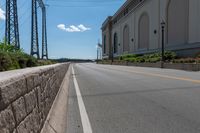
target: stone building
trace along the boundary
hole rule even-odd
[[[155,52],[160,50],[162,37],[161,30],[161,22],[165,22],[165,49],[175,51],[178,55],[183,56],[194,56],[200,53],[200,0],[127,0],[114,15],[107,18],[102,25],[102,36],[103,52],[104,58],[112,57],[112,52],[114,56],[118,56],[127,53],[142,54]]]

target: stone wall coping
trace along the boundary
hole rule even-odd
[[[38,73],[38,74],[45,70],[54,68],[58,66],[60,66],[64,64],[69,64],[67,63],[56,63],[58,64],[49,65],[34,67],[27,68],[23,69],[12,70],[10,71],[0,72],[0,86],[14,81],[17,80],[24,78],[29,75],[33,75]]]

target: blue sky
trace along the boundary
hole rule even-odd
[[[92,59],[96,58],[96,47],[99,38],[101,41],[101,26],[106,17],[114,14],[117,10],[126,0],[45,0],[47,7],[47,22],[48,40],[49,58],[73,58]],[[25,51],[25,52],[30,53],[30,48],[31,26],[31,0],[18,0],[18,6],[20,38],[21,46]],[[5,21],[2,14],[4,13],[5,9],[5,0],[0,0],[0,38],[2,39],[4,36],[4,31],[5,27],[4,25]],[[41,29],[41,14],[39,11],[38,16],[39,20],[39,32]],[[40,53],[41,51],[41,37],[39,39],[40,43]],[[41,31],[39,34],[41,36]]]

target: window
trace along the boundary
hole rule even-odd
[[[103,44],[104,51],[104,55],[106,52],[106,35],[104,35],[104,46]]]
[[[179,44],[183,44],[187,43],[188,35],[188,20],[189,9],[188,4],[189,6],[189,0],[172,0],[170,1],[169,1],[167,9],[167,42],[169,46],[177,45]]]
[[[124,28],[123,33],[123,51],[125,52],[129,52],[129,28],[127,24]]]
[[[113,48],[115,55],[118,51],[118,37],[116,32],[114,35],[114,48]]]
[[[145,14],[142,14],[139,20],[139,44],[138,48],[141,49],[148,49],[149,47],[149,35],[150,37],[149,32],[149,28],[150,30],[149,25],[149,17],[147,13],[143,13]]]

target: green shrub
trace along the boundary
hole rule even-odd
[[[134,54],[125,54],[121,56],[120,55],[119,60],[124,60],[128,58],[136,58],[138,56]]]
[[[5,52],[0,51],[0,71],[4,71],[9,70],[12,68],[12,61],[9,55]]]
[[[11,45],[5,45],[2,43],[0,43],[0,71],[5,71],[10,70],[23,68],[44,65],[54,64],[56,62],[54,62],[50,60],[45,60],[39,61],[34,57],[27,54],[22,51],[24,50],[21,50],[15,49],[15,47]]]
[[[175,59],[171,61],[174,63],[199,63],[199,60],[194,58],[182,58],[180,59]]]
[[[146,60],[142,57],[137,57],[136,60],[136,62],[140,63],[144,63],[145,61]]]
[[[123,60],[123,57],[121,56],[119,56],[119,60]]]
[[[15,48],[15,46],[14,45],[10,45],[0,42],[0,51],[7,52],[16,52],[23,53],[23,49],[19,49]]]
[[[151,63],[155,63],[160,61],[162,59],[159,57],[153,57],[155,58],[150,58],[149,61]]]
[[[37,66],[37,59],[34,57],[30,56],[27,61],[27,67],[32,67]]]
[[[167,51],[165,51],[164,56],[165,56],[165,60],[168,60],[169,61],[177,58],[177,56],[175,52]]]
[[[38,60],[38,64],[39,66],[46,65],[54,64],[56,62],[54,62],[50,60]]]
[[[136,58],[130,58],[126,61],[133,62],[133,63],[138,61],[137,60]]]
[[[161,53],[159,52],[151,54],[139,55],[129,54],[123,55],[119,57],[119,60],[129,61],[130,62],[141,62],[139,63],[146,62],[155,63],[160,61],[161,59]],[[164,56],[166,61],[170,61],[171,60],[176,59],[176,53],[169,51],[165,51]]]
[[[12,65],[11,69],[13,70],[14,69],[20,69],[20,67],[19,63],[17,59],[17,57],[15,53],[8,53],[12,61]]]
[[[26,63],[27,64],[28,57],[27,59],[24,53],[17,53],[16,56],[16,58],[20,67],[21,68],[25,68],[27,67]]]
[[[0,51],[9,52],[15,52],[16,50],[14,46],[12,45],[6,45],[3,43],[1,43],[0,47]]]

